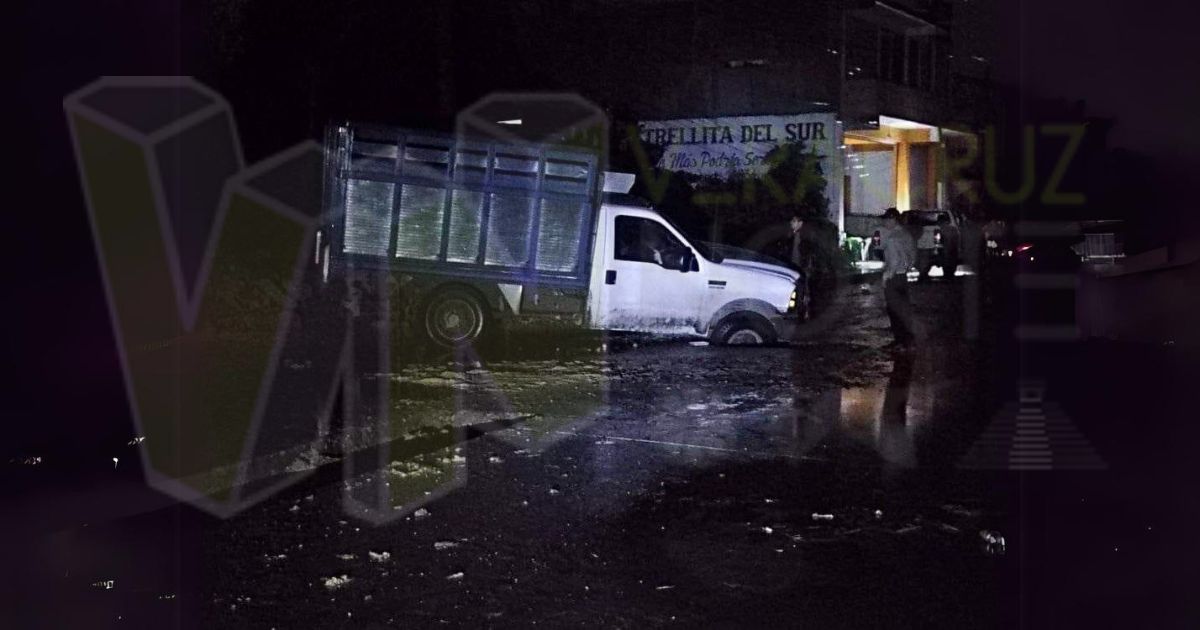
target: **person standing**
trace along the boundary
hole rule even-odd
[[[948,213],[944,212],[939,214],[937,221],[937,227],[941,242],[941,265],[943,272],[943,277],[950,279],[954,278],[959,264],[961,237],[959,229],[951,220]]]
[[[901,224],[899,211],[895,208],[888,208],[883,215],[882,249],[884,257],[883,284],[886,307],[894,339],[892,346],[906,347],[912,344],[915,338],[913,311],[908,294],[908,281],[907,272],[914,265],[916,258],[916,244],[909,230]]]
[[[802,272],[807,282],[810,318],[818,317],[829,309],[836,293],[838,246],[837,228],[821,217],[813,215],[809,216],[797,214],[791,220],[792,238],[790,260],[793,266]]]

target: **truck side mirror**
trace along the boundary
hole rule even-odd
[[[685,273],[689,271],[696,270],[698,271],[698,267],[694,252],[687,248],[680,256],[680,261],[679,270]]]

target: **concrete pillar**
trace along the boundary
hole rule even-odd
[[[910,209],[910,157],[911,145],[906,140],[896,144],[896,172],[895,176],[896,198],[896,208],[902,212]]]

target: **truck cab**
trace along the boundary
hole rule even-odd
[[[781,266],[725,258],[700,241],[692,241],[662,215],[628,197],[617,202],[602,203],[593,258],[588,314],[592,326],[599,329],[706,337],[718,344],[765,344],[788,338],[795,321],[797,272]]]

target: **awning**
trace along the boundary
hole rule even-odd
[[[916,13],[889,3],[876,0],[872,2],[860,2],[858,8],[851,10],[851,14],[868,22],[911,36],[945,34],[945,30],[932,22]]]

